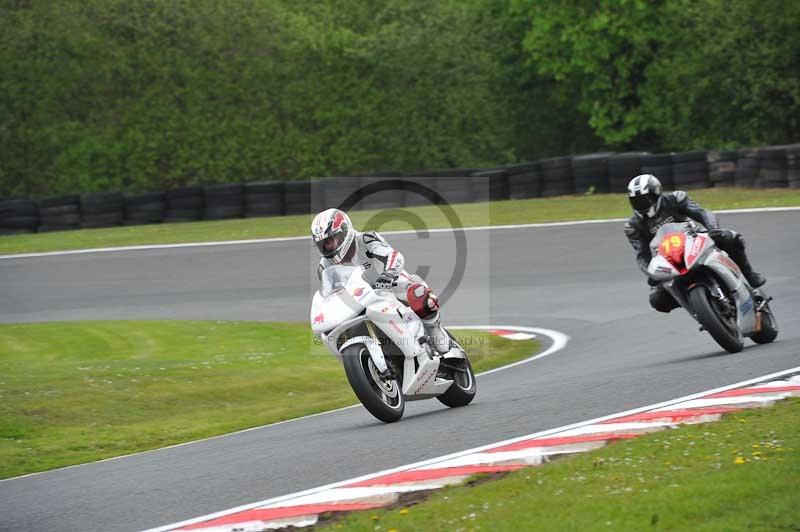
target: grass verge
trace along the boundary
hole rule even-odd
[[[0,237],[0,254],[8,254],[135,245],[218,241],[306,235],[313,215],[298,215],[267,218],[255,218],[220,221],[121,227]],[[630,208],[624,194],[601,194],[584,196],[569,196],[454,205],[455,210],[465,227],[578,220],[622,217],[630,215]],[[800,206],[800,190],[716,188],[690,192],[692,197],[711,210],[756,207]],[[378,227],[368,222],[380,211],[353,211],[352,216],[355,225],[364,229],[397,230],[410,229],[406,223],[397,221]],[[428,228],[449,227],[449,222],[437,206],[408,207],[427,223]]]
[[[563,459],[541,467],[524,469],[497,480],[436,491],[425,501],[412,507],[352,514],[330,527],[351,530],[394,530],[402,532],[417,530],[667,530],[718,531],[727,530],[800,530],[800,431],[800,399],[790,399],[767,409],[756,409],[727,416],[718,422],[659,432],[611,445],[600,450]]]
[[[0,325],[0,434],[0,479],[155,448],[324,411],[357,403],[340,365],[324,347],[314,344],[308,325],[291,323],[187,321],[105,321]],[[528,357],[539,349],[535,341],[512,341],[478,331],[459,331],[456,336],[464,340],[476,372],[489,369]]]

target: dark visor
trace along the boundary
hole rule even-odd
[[[647,211],[653,206],[655,202],[655,198],[648,194],[628,198],[633,209],[641,213],[645,213]]]
[[[322,256],[326,258],[330,258],[334,256],[344,241],[346,233],[340,232],[336,234],[319,241],[315,242]]]

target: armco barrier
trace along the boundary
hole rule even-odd
[[[327,207],[339,206],[348,198],[353,209],[387,209],[429,204],[429,200],[415,184],[434,191],[446,202],[453,204],[540,197],[579,193],[624,193],[629,180],[641,172],[658,176],[667,190],[720,186],[800,188],[800,143],[730,151],[697,151],[681,153],[609,152],[554,158],[487,169],[463,168],[424,171],[408,176],[388,171],[352,177],[333,177],[302,181],[272,181],[183,187],[176,189],[124,195],[118,192],[103,192],[47,198],[37,201],[26,199],[0,199],[0,235],[123,225],[150,224],[313,213]],[[399,180],[402,187],[391,186],[378,192],[380,183]]]

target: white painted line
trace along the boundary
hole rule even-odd
[[[233,432],[190,441],[159,448],[117,456],[86,463],[71,465],[45,471],[37,472],[4,479],[0,479],[0,483],[46,474],[79,467],[137,456],[167,450],[220,438],[224,438],[253,431],[305,420],[320,416],[336,413],[350,409],[361,407],[359,403],[336,409],[240,430]],[[509,325],[499,326],[448,326],[449,329],[474,330],[484,331],[499,328],[522,331],[535,332],[549,337],[552,341],[551,346],[543,352],[511,364],[476,374],[478,377],[511,368],[552,354],[562,349],[570,338],[561,332],[547,329],[533,328]]]
[[[165,244],[157,244],[111,247],[27,253],[0,255],[0,260],[18,259],[99,253],[154,250],[239,245],[252,245],[307,240],[308,236],[293,236],[289,237],[277,237],[253,239]],[[461,229],[465,232],[526,229],[587,225],[624,222],[628,218],[610,218],[604,219],[582,220],[555,222],[465,227]],[[714,212],[718,214],[746,214],[755,213],[800,211],[800,207],[769,207],[767,208],[755,208],[720,210]],[[417,234],[416,230],[383,231],[383,235],[400,235]],[[453,228],[436,228],[424,230],[429,234],[455,232]]]
[[[625,416],[631,415],[685,402],[713,394],[793,374],[800,373],[800,366],[732,384],[650,405],[612,414],[605,416],[510,439],[473,448],[403,466],[365,475],[294,493],[240,506],[211,514],[147,530],[146,532],[167,532],[182,527],[199,523],[231,514],[264,506],[287,502],[297,498],[396,473],[421,468],[498,447],[532,439],[539,438]]]

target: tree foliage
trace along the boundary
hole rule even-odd
[[[746,0],[567,0],[561,3],[538,0],[201,0],[0,0],[0,196],[49,194],[107,189],[138,190],[165,188],[192,183],[306,178],[314,176],[461,166],[483,166],[607,147],[685,148],[777,142],[798,138],[799,3]]]
[[[755,0],[570,0],[555,3],[541,0],[511,0],[512,12],[528,24],[523,43],[533,69],[541,75],[554,80],[562,90],[578,90],[580,110],[588,114],[591,126],[609,145],[677,149],[783,142],[800,138],[800,2],[762,2]]]

